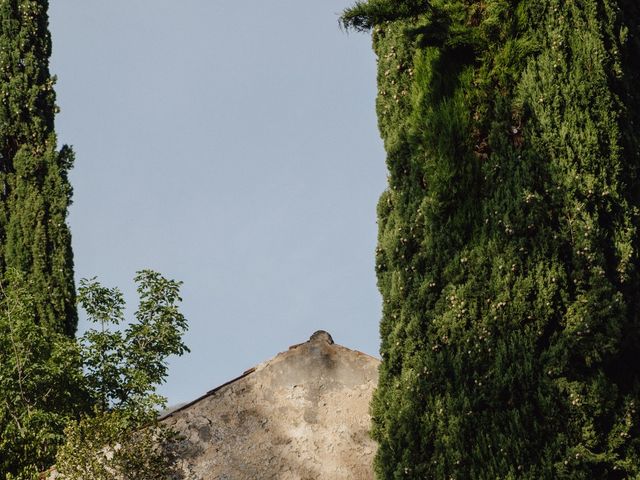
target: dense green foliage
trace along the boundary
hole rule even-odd
[[[67,209],[70,203],[72,190],[66,176],[74,159],[70,147],[57,150],[54,128],[55,98],[53,87],[55,79],[49,73],[49,59],[51,48],[47,14],[48,2],[44,0],[0,0],[0,275],[12,267],[27,274],[35,305],[38,321],[70,336],[75,332],[77,320],[70,233],[66,223]]]
[[[110,467],[119,472],[131,472],[132,478],[154,478],[151,472],[168,471],[170,459],[155,448],[170,438],[170,433],[156,424],[157,408],[163,406],[165,399],[156,394],[156,387],[165,381],[167,374],[167,358],[171,355],[181,355],[188,350],[181,339],[188,325],[178,309],[180,282],[168,280],[152,270],[139,272],[136,277],[140,302],[133,321],[119,326],[124,320],[124,302],[118,290],[103,287],[94,280],[80,282],[79,299],[89,319],[99,325],[99,329],[90,329],[76,341],[61,333],[52,332],[47,326],[36,323],[36,302],[23,275],[11,270],[10,288],[0,291],[0,478],[30,479],[33,473],[43,471],[55,463],[57,450],[62,446],[58,459],[68,478],[101,478]],[[106,447],[114,445],[114,438],[122,445],[110,462],[97,462]],[[96,468],[93,476],[86,474],[88,468]],[[86,457],[89,451],[96,453],[93,457]]]
[[[37,312],[36,303],[23,276],[15,271],[9,271],[11,287],[0,291],[0,478],[4,479],[9,474],[24,478],[51,465],[58,446],[63,442],[63,431],[68,422],[76,418],[77,412],[87,410],[88,405],[82,372],[82,362],[78,344],[64,334],[52,332],[45,326],[35,322]]]
[[[58,452],[56,462],[56,470],[63,480],[157,480],[173,478],[174,460],[172,445],[175,434],[168,428],[159,424],[153,415],[141,429],[140,418],[132,418],[127,412],[117,411],[105,412],[84,418],[79,422],[72,424],[65,430],[66,440]]]
[[[54,127],[55,104],[54,79],[49,72],[50,40],[46,0],[0,0],[0,278],[2,282],[0,318],[0,477],[11,475],[25,477],[50,463],[62,439],[64,426],[90,405],[84,387],[79,346],[72,339],[76,329],[77,318],[70,234],[66,222],[67,210],[71,200],[71,190],[67,175],[73,161],[72,151],[66,146],[58,151]]]
[[[379,201],[378,283],[383,297],[380,383],[373,402],[374,436],[380,444],[375,466],[379,478],[534,479],[617,479],[640,477],[640,363],[639,283],[640,113],[640,11],[634,0],[433,0],[429,2],[372,0],[344,12],[344,25],[358,29],[372,28],[379,69],[377,111],[387,154],[390,186]]]

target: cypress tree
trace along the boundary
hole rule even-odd
[[[0,0],[0,194],[2,198],[0,209],[0,274],[12,268],[24,272],[29,282],[37,307],[37,321],[69,336],[74,334],[77,322],[70,232],[66,223],[67,209],[71,202],[72,191],[67,175],[73,161],[73,153],[67,145],[58,150],[54,126],[55,104],[54,79],[49,72],[49,59],[51,52],[51,41],[48,29],[48,2],[44,0]]]
[[[380,380],[372,405],[373,437],[380,443],[375,465],[378,478],[455,479],[618,479],[640,477],[640,347],[639,296],[640,133],[640,10],[635,0],[368,0],[345,11],[342,20],[349,29],[372,30],[374,49],[378,57],[378,119],[387,154],[389,186],[378,201],[379,233],[376,266],[383,306]]]

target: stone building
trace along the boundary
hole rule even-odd
[[[356,480],[373,478],[372,464],[376,446],[369,436],[370,421],[369,403],[377,381],[378,360],[370,356],[335,344],[328,332],[320,331],[313,334],[310,339],[249,370],[239,377],[209,392],[200,398],[165,415],[161,421],[179,432],[180,440],[177,445],[178,469],[183,479],[194,480],[245,480],[267,479],[290,480],[343,479]]]

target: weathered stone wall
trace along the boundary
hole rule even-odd
[[[376,446],[368,434],[370,425],[369,402],[377,381],[378,359],[334,344],[329,334],[317,331],[308,342],[293,347],[218,389],[166,416],[162,421],[175,429],[184,437],[176,445],[182,479],[241,480],[269,479],[290,480],[314,479],[353,480],[373,478],[372,464]]]

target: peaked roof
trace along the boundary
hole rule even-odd
[[[176,429],[182,438],[176,446],[181,470],[185,479],[231,479],[235,480],[263,478],[294,479],[312,479],[323,478],[356,480],[373,478],[372,464],[376,446],[369,436],[369,403],[377,382],[378,360],[368,355],[335,344],[327,331],[317,331],[310,339],[245,372],[240,376],[208,392],[201,397],[165,415],[160,421]]]

